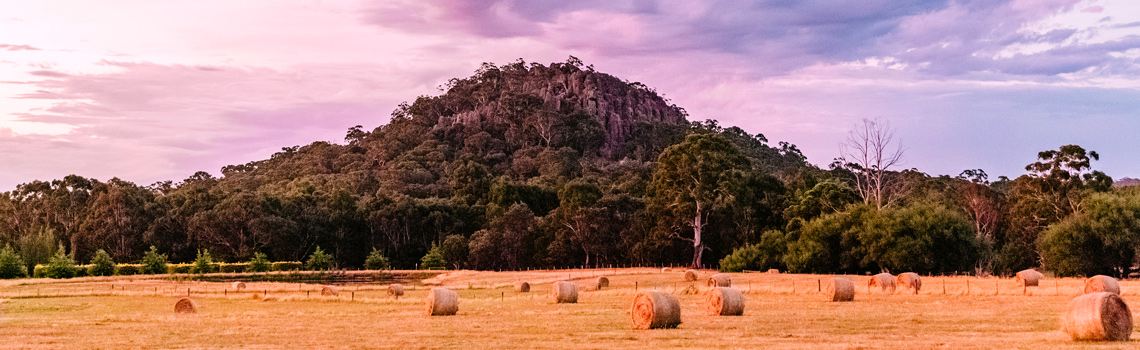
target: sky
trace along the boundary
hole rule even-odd
[[[646,84],[689,112],[691,120],[712,119],[798,146],[813,164],[825,167],[840,154],[840,145],[864,118],[889,124],[905,151],[902,166],[935,175],[956,175],[964,169],[983,169],[992,177],[1021,175],[1039,152],[1074,143],[1101,154],[1092,167],[1117,178],[1140,176],[1140,5],[1133,0],[845,0],[689,1],[607,0],[603,1],[461,0],[324,1],[315,0],[79,1],[0,1],[0,192],[15,189],[18,184],[75,174],[105,180],[115,177],[144,185],[167,180],[178,182],[201,170],[220,176],[220,167],[264,159],[285,147],[320,141],[342,143],[347,129],[358,124],[368,129],[384,124],[399,103],[423,95],[436,95],[449,78],[470,76],[483,62],[561,62],[572,56],[620,78]]]

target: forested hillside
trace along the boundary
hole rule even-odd
[[[28,182],[0,195],[0,240],[34,263],[43,247],[58,244],[77,261],[86,262],[101,248],[119,262],[137,262],[152,245],[176,262],[191,261],[202,248],[224,261],[246,261],[259,251],[273,260],[302,260],[321,246],[341,268],[358,268],[374,248],[388,257],[395,268],[414,268],[433,247],[451,268],[499,269],[610,264],[674,264],[716,266],[729,270],[778,268],[799,272],[861,273],[886,269],[936,273],[1005,273],[1039,265],[1064,274],[1105,273],[1119,275],[1130,273],[1140,241],[1140,195],[1128,188],[1113,189],[1111,177],[1090,169],[1097,154],[1072,145],[1041,153],[1023,176],[991,182],[983,170],[967,170],[956,176],[937,176],[849,157],[837,159],[825,170],[809,163],[793,144],[779,143],[709,120],[698,123],[651,88],[601,73],[572,57],[567,62],[544,65],[520,61],[501,66],[486,63],[472,76],[447,82],[440,96],[423,96],[397,107],[389,123],[369,130],[361,126],[350,127],[342,144],[321,142],[285,148],[268,159],[224,167],[220,178],[201,171],[186,179],[143,186],[117,179],[102,181],[74,175],[58,180]],[[867,130],[887,131],[882,124],[867,122]]]

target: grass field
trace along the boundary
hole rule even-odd
[[[852,276],[857,286],[855,302],[827,303],[816,287],[831,276],[754,273],[733,274],[733,286],[745,290],[747,301],[744,317],[716,317],[703,314],[703,280],[696,282],[702,293],[678,296],[682,304],[682,324],[676,329],[642,331],[631,328],[629,307],[636,289],[659,289],[677,294],[692,283],[683,281],[683,273],[646,269],[610,269],[519,272],[452,272],[423,281],[454,288],[462,298],[457,316],[433,317],[425,316],[425,284],[412,284],[400,300],[385,295],[386,285],[341,285],[338,297],[320,297],[319,285],[288,283],[250,283],[244,292],[233,292],[230,284],[121,277],[66,280],[24,280],[0,282],[0,347],[7,349],[355,349],[386,348],[415,349],[453,348],[470,349],[618,349],[681,348],[687,349],[796,348],[819,349],[913,349],[1016,348],[1033,349],[1082,348],[1109,349],[1140,348],[1140,343],[1077,343],[1059,331],[1060,317],[1068,301],[1081,292],[1082,279],[1045,279],[1040,286],[1023,290],[1008,279],[961,277],[924,277],[921,294],[868,295],[867,276]],[[578,304],[552,304],[548,295],[551,281],[571,278],[581,287]],[[178,315],[173,312],[174,302],[188,291],[201,307],[196,315]],[[1136,312],[1139,282],[1123,281],[1124,298]],[[599,291],[586,290],[595,276],[608,276],[612,287]],[[531,293],[515,293],[512,284],[520,280],[532,282]],[[705,279],[712,271],[700,272]]]

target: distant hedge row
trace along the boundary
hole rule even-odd
[[[263,272],[249,269],[250,263],[246,262],[240,263],[215,263],[216,268],[215,272],[230,273]],[[297,261],[282,261],[280,262],[269,262],[269,271],[299,271],[304,269],[304,263]],[[142,272],[142,264],[115,264],[115,270],[113,275],[144,275]],[[194,269],[195,264],[191,263],[178,263],[176,264],[167,264],[167,273],[172,274],[182,274],[197,273]],[[33,277],[38,278],[57,278],[61,276],[52,276],[48,273],[49,269],[48,265],[38,264],[34,268]],[[75,265],[75,277],[85,277],[94,275],[89,272],[94,265],[92,264],[86,264],[82,265]]]
[[[44,263],[25,263],[22,257],[9,246],[0,247],[0,279],[19,278],[27,276],[30,268],[32,277],[41,278],[68,278],[88,276],[134,275],[176,274],[235,273],[308,270],[313,271],[322,271],[334,269],[333,259],[318,246],[306,262],[294,261],[286,261],[270,262],[264,253],[254,253],[250,261],[233,263],[217,262],[207,250],[200,250],[195,260],[190,263],[169,263],[165,254],[160,254],[153,245],[139,264],[119,264],[114,262],[109,254],[102,250],[97,251],[91,260],[90,264],[80,265],[60,249]],[[374,249],[365,262],[366,267],[373,270],[388,269],[388,259]]]

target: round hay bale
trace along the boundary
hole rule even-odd
[[[338,296],[339,292],[338,288],[334,286],[323,286],[321,290],[321,295],[324,296]]]
[[[245,289],[247,285],[243,282],[238,281],[240,282],[233,282],[231,286],[231,288],[237,291],[241,291]]]
[[[835,277],[830,280],[824,291],[829,301],[836,302],[853,301],[855,293],[855,286],[853,281],[847,278],[839,277]]]
[[[726,287],[717,287],[711,289],[706,293],[705,302],[705,308],[708,315],[713,316],[738,316],[742,315],[744,311],[745,301],[744,294],[738,289]]]
[[[768,270],[767,269],[767,273],[772,274],[778,274],[781,272],[777,269],[773,268]]]
[[[694,281],[698,281],[698,276],[696,271],[694,270],[686,270],[684,276],[684,280],[688,282]]]
[[[1103,275],[1097,275],[1087,279],[1085,283],[1084,290],[1085,294],[1100,292],[1108,292],[1120,295],[1121,291],[1119,282],[1114,278]]]
[[[1074,340],[1119,341],[1128,341],[1133,328],[1131,310],[1118,294],[1107,292],[1097,292],[1079,296],[1070,303],[1063,322],[1062,330]]]
[[[898,287],[900,287],[906,290],[913,290],[913,294],[918,294],[921,288],[922,284],[920,276],[918,274],[911,272],[905,272],[898,275],[897,280]]]
[[[874,291],[876,291],[888,294],[893,294],[897,287],[896,278],[889,273],[882,273],[872,276],[867,286]]]
[[[661,271],[663,273],[672,272],[672,268],[668,267],[664,267],[666,268],[662,268]]]
[[[524,293],[528,293],[530,290],[530,286],[529,282],[521,281],[516,283],[514,288],[516,292]]]
[[[681,322],[681,309],[679,300],[675,297],[665,292],[652,290],[644,290],[635,295],[631,310],[631,315],[634,329],[676,328]]]
[[[707,284],[708,287],[731,287],[731,277],[729,274],[721,273],[717,273],[709,277]]]
[[[182,297],[175,303],[174,308],[176,313],[183,314],[189,314],[196,313],[198,309],[197,303],[192,299],[188,297]]]
[[[1033,269],[1028,269],[1017,272],[1015,276],[1015,282],[1019,285],[1024,287],[1033,286],[1039,286],[1039,281],[1043,278],[1043,274]]]
[[[575,283],[567,281],[557,281],[552,284],[552,296],[555,303],[577,303],[578,295],[578,289]]]
[[[458,306],[459,298],[457,293],[450,289],[437,287],[430,290],[426,299],[427,312],[429,316],[442,316],[455,315],[458,310]]]
[[[401,284],[390,284],[388,287],[387,294],[391,296],[398,297],[403,296],[404,294],[404,286]]]
[[[597,289],[608,288],[610,283],[608,278],[604,276],[603,276],[596,278],[596,285]]]

